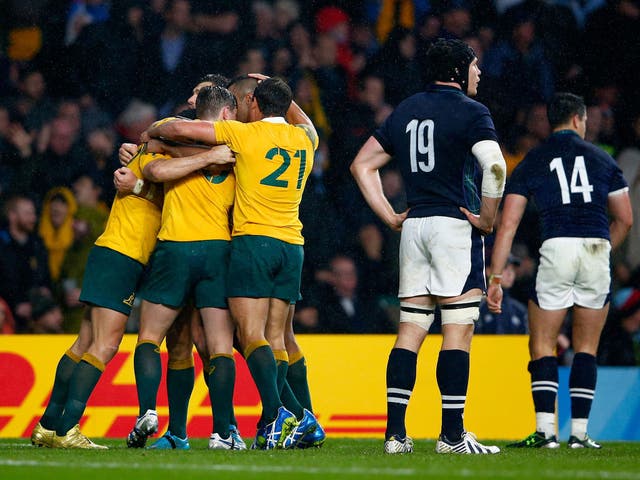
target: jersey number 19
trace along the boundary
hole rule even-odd
[[[406,131],[409,135],[410,149],[411,172],[418,172],[418,169],[423,172],[429,172],[433,170],[435,165],[435,159],[433,139],[434,127],[434,122],[430,119],[419,121],[415,119],[407,123]],[[426,164],[424,160],[426,154]]]

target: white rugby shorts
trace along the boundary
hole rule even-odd
[[[558,310],[577,305],[588,308],[597,309],[603,308],[610,290],[610,254],[611,246],[608,240],[600,238],[588,238],[561,237],[545,240],[540,249],[540,262],[536,279],[536,288],[537,304],[544,310]]]
[[[485,289],[484,270],[484,246],[482,237],[468,221],[449,217],[433,216],[434,217],[408,218],[403,222],[399,254],[399,298],[405,298],[426,295],[432,295],[449,297],[458,296],[473,288]]]

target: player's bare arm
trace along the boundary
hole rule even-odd
[[[608,208],[612,219],[610,223],[610,240],[612,249],[617,249],[624,240],[632,226],[633,222],[633,217],[631,203],[629,197],[628,190],[626,190],[611,193],[608,197]]]
[[[391,156],[386,153],[378,141],[374,137],[370,137],[360,150],[350,167],[351,172],[354,177],[368,204],[384,223],[394,230],[401,230],[402,224],[407,216],[408,210],[400,214],[396,213],[383,192],[379,170],[391,160]]]
[[[492,252],[492,258],[489,282],[487,296],[487,305],[491,312],[496,313],[501,313],[502,291],[500,283],[502,272],[506,265],[509,254],[511,250],[514,237],[523,215],[528,201],[526,197],[515,194],[508,194],[505,199],[500,225],[497,231],[494,246]]]
[[[235,157],[232,151],[225,145],[219,145],[191,156],[154,160],[145,165],[143,172],[145,177],[153,182],[165,182],[182,178],[196,171],[213,166],[225,166],[228,168],[232,167],[235,162]]]
[[[192,143],[214,145],[217,143],[215,133],[212,122],[198,120],[194,121],[178,119],[158,125],[152,125],[145,133],[151,138],[161,138],[186,143]]]

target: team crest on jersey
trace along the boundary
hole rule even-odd
[[[133,307],[133,303],[135,298],[135,293],[133,293],[127,298],[123,299],[123,303],[130,307]]]

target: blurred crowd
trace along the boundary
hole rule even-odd
[[[121,142],[137,143],[141,132],[156,119],[182,111],[194,85],[208,72],[232,77],[254,71],[284,78],[291,84],[297,101],[314,121],[321,139],[300,211],[306,240],[303,299],[297,307],[296,330],[311,333],[388,333],[397,329],[398,235],[383,226],[365,204],[347,168],[360,147],[402,99],[425,88],[425,51],[439,37],[462,39],[474,48],[482,72],[478,99],[491,109],[509,171],[550,132],[545,104],[557,90],[582,94],[589,104],[587,139],[616,157],[629,184],[637,221],[623,249],[616,253],[611,311],[602,343],[602,364],[640,364],[640,90],[636,86],[640,65],[640,0],[389,0],[331,1],[262,0],[1,0],[0,5],[0,198],[4,213],[0,233],[0,332],[74,332],[84,311],[78,299],[87,252],[103,228],[115,193],[111,175],[118,166],[117,151]],[[477,333],[527,333],[526,302],[534,273],[539,242],[535,206],[527,210],[509,265],[514,274],[509,294],[515,305],[498,319],[483,309]],[[402,179],[393,163],[381,173],[384,191],[397,210],[405,209]],[[559,341],[560,352],[570,356],[571,344]]]

